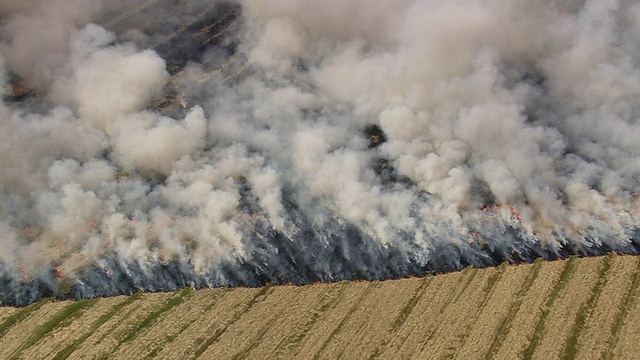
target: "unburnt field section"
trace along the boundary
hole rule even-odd
[[[172,293],[137,293],[132,296],[69,301],[44,300],[23,308],[0,307],[0,357],[8,359],[153,358],[290,358],[313,359],[349,358],[522,358],[529,359],[578,358],[582,359],[629,358],[640,351],[637,339],[640,335],[640,304],[637,300],[640,280],[640,257],[608,255],[603,257],[579,258],[551,262],[539,261],[532,264],[481,269],[468,268],[460,272],[425,277],[375,282],[347,282],[301,286],[267,286],[260,288],[185,289]]]

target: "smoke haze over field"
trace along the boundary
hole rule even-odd
[[[118,1],[32,0],[19,3],[0,0],[0,52],[5,100],[0,109],[0,295],[5,303],[25,304],[46,295],[82,297],[191,286],[259,285],[269,281],[302,283],[357,278],[371,279],[423,274],[475,266],[614,251],[639,252],[640,105],[640,5],[632,1],[459,0],[455,1],[246,1],[236,5],[221,1],[213,11],[210,1]],[[207,48],[190,49],[180,34],[209,10],[216,16],[210,28],[221,27]],[[181,99],[179,109],[168,114],[155,104],[168,97]],[[27,100],[12,100],[17,78],[32,91]]]

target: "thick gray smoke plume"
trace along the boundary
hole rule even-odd
[[[182,286],[258,285],[269,281],[303,283],[354,278],[386,278],[511,262],[618,251],[639,252],[640,104],[640,4],[622,0],[566,1],[538,0],[306,1],[272,0],[214,4],[210,1],[117,1],[33,0],[20,2],[0,1],[0,52],[5,100],[0,106],[0,293],[4,303],[25,304],[47,295],[81,297],[127,293],[138,289],[167,290]],[[188,48],[196,35],[181,38],[181,31],[197,26],[201,15],[216,7],[202,29],[218,29],[197,49]],[[20,85],[30,90],[26,99],[16,99]],[[157,104],[171,99],[175,108],[169,112]]]

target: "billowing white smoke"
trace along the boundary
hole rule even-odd
[[[406,214],[386,210],[399,208],[396,195],[404,195],[405,190],[393,190],[381,195],[375,182],[367,178],[362,144],[350,144],[351,139],[332,139],[333,131],[353,134],[352,128],[371,121],[379,124],[389,139],[380,151],[395,165],[399,173],[412,179],[420,189],[435,196],[427,212],[438,211],[437,217],[461,225],[488,201],[518,208],[531,230],[553,242],[552,230],[586,231],[602,219],[615,229],[620,238],[605,241],[627,241],[623,221],[636,206],[639,147],[638,142],[638,107],[635,100],[639,88],[637,35],[640,6],[622,1],[563,2],[547,1],[423,1],[373,4],[369,2],[247,2],[244,9],[260,36],[249,45],[249,60],[265,69],[265,76],[289,81],[273,91],[280,92],[284,86],[295,87],[308,94],[323,94],[319,106],[338,103],[349,108],[347,113],[300,127],[290,137],[302,139],[295,153],[296,174],[305,174],[314,193],[331,198],[344,217],[371,226],[389,219],[395,225],[407,223],[413,233],[416,221],[406,221]],[[298,166],[298,156],[314,161],[306,166]],[[303,62],[311,69],[302,73],[297,64]],[[350,169],[324,167],[325,162]]]
[[[203,65],[192,63],[171,85],[194,97],[182,119],[174,120],[150,108],[171,80],[162,58],[152,50],[121,40],[113,33],[88,21],[98,18],[107,5],[94,2],[32,0],[23,6],[0,0],[2,23],[0,48],[5,74],[17,74],[36,90],[40,103],[0,104],[0,258],[6,277],[26,280],[55,265],[69,278],[80,279],[91,266],[111,271],[113,258],[126,273],[133,263],[142,271],[173,261],[187,265],[208,284],[232,283],[222,264],[250,264],[254,272],[277,273],[286,281],[283,266],[302,267],[321,272],[320,279],[345,276],[333,259],[336,250],[364,276],[375,276],[379,261],[394,261],[389,267],[403,269],[403,261],[424,268],[446,264],[446,268],[489,263],[480,252],[487,248],[507,260],[522,260],[529,255],[510,256],[517,251],[557,256],[567,247],[579,253],[597,253],[599,248],[633,252],[637,240],[640,152],[640,6],[630,1],[425,0],[421,1],[243,1],[238,58],[246,59],[245,73],[227,82],[222,75],[202,82]],[[373,124],[380,128],[386,141],[372,148],[365,129]],[[284,246],[296,249],[286,264],[277,262]],[[204,52],[202,63],[213,62],[220,53]],[[349,246],[353,233],[369,245]],[[143,33],[127,34],[143,45]],[[392,260],[379,253],[395,248]],[[283,238],[292,245],[277,245]]]

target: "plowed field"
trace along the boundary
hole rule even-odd
[[[378,282],[346,282],[298,287],[289,286],[254,288],[185,290],[161,294],[136,294],[130,297],[54,302],[47,300],[22,308],[0,307],[0,359],[162,358],[245,359],[296,358],[303,359],[384,359],[405,358],[428,359],[452,358],[469,359],[571,359],[634,358],[640,351],[640,339],[639,257],[610,255],[604,257],[586,258],[483,269],[468,268],[460,272],[427,277]]]

